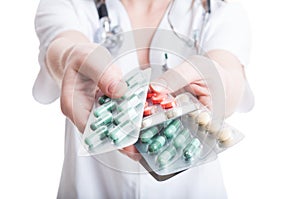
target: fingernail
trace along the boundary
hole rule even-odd
[[[117,98],[121,97],[125,94],[127,90],[127,86],[126,82],[125,82],[122,80],[118,81],[116,81],[111,84],[108,89],[108,91],[111,95],[112,98]]]

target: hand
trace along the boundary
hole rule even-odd
[[[138,151],[134,145],[131,145],[127,147],[123,147],[125,148],[118,150],[125,155],[126,155],[130,158],[135,161],[139,161],[140,160],[142,156],[141,155]]]
[[[151,83],[151,88],[155,91],[159,93],[175,93],[183,89],[191,93],[196,96],[201,103],[211,109],[211,95],[205,79],[200,71],[201,67],[197,67],[198,65],[193,64],[193,65],[188,62],[185,62],[169,70],[163,74],[158,78]],[[211,65],[207,59],[201,63],[197,64],[204,64]]]
[[[110,63],[112,59],[108,51],[102,47],[91,43],[85,43],[83,44],[78,44],[74,46],[69,50],[65,63],[65,70],[62,82],[61,101],[61,108],[63,113],[76,125],[80,132],[83,132],[94,102],[96,93],[99,88],[103,93],[113,98],[117,98],[122,96],[126,92],[127,88],[126,84],[122,79],[121,69]]]

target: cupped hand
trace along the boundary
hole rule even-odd
[[[127,88],[126,84],[122,79],[122,74],[120,68],[111,63],[112,59],[107,50],[102,47],[95,44],[87,43],[74,45],[68,55],[65,62],[65,70],[62,82],[61,99],[61,108],[63,113],[75,124],[79,131],[83,133],[90,113],[94,103],[97,90],[101,89],[101,92],[113,98],[117,98],[122,96],[126,92]]]

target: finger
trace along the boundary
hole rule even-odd
[[[120,68],[115,65],[111,65],[104,73],[104,74],[100,80],[99,79],[98,85],[101,91],[108,96],[112,98],[118,98],[123,96],[127,90],[127,85],[125,81],[123,80],[122,75]]]
[[[136,161],[139,161],[141,159],[141,155],[138,151],[134,145],[131,145],[127,147],[123,147],[125,148],[118,150],[122,153],[126,155],[130,158]]]
[[[212,110],[212,104],[211,97],[209,96],[199,96],[198,98],[199,102],[205,106],[209,109]]]
[[[206,96],[210,94],[209,91],[209,89],[207,87],[203,86],[199,86],[198,84],[192,83],[185,87],[186,90],[196,96]]]
[[[158,78],[151,83],[151,86],[155,92],[163,92],[161,93],[168,92],[175,92],[191,83],[195,81],[199,81],[203,79],[203,75],[200,71],[205,71],[206,68],[211,66],[212,64],[210,60],[209,59],[202,56],[197,56],[199,57],[192,57],[186,61],[179,65],[171,69],[170,69]]]
[[[127,89],[127,85],[122,78],[122,74],[121,69],[116,66],[112,64],[112,57],[108,50],[101,46],[99,46],[91,52],[83,63],[79,70],[79,72],[85,75],[93,80],[99,87],[103,93],[110,97],[115,98],[122,97],[120,96],[124,95]]]
[[[69,66],[65,73],[64,78],[62,83],[61,100],[61,109],[64,114],[74,123],[80,132],[83,132],[85,127],[95,98],[94,94],[96,90],[96,86],[92,80],[84,78]]]

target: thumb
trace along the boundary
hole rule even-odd
[[[194,55],[193,57],[191,57],[181,64],[167,71],[158,78],[151,82],[151,88],[154,92],[163,93],[168,93],[175,92],[184,87],[195,81],[197,81],[203,79],[203,78],[200,71],[201,66],[207,66],[211,65],[211,61],[207,58],[201,56],[200,60],[198,55],[196,59]]]
[[[112,98],[118,98],[124,95],[127,90],[127,85],[122,78],[122,74],[121,69],[112,63],[113,59],[111,55],[107,49],[101,46],[96,47],[86,58],[79,70],[82,73],[93,80],[104,94]]]

